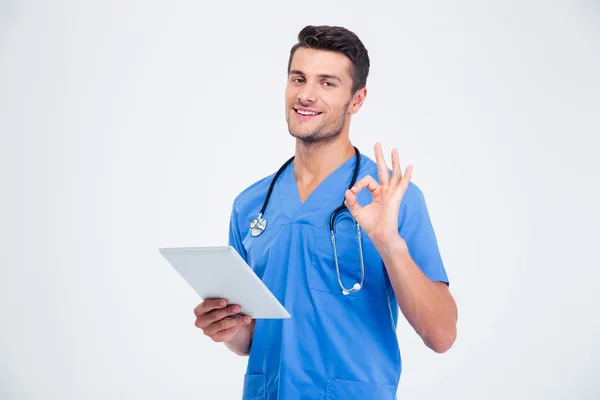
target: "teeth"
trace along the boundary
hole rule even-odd
[[[316,115],[319,113],[307,111],[301,110],[297,110],[298,113],[302,115],[308,115],[306,116],[312,115]]]

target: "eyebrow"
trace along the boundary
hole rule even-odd
[[[337,76],[329,74],[319,74],[316,76],[322,79],[333,79],[341,82],[341,79]],[[302,71],[298,70],[291,70],[289,74],[290,75],[300,75],[304,76],[305,75]]]

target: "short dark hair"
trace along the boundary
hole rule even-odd
[[[331,51],[343,54],[349,58],[352,64],[352,69],[350,72],[353,82],[352,89],[352,93],[366,86],[367,77],[369,73],[370,63],[368,52],[364,45],[355,33],[343,27],[322,25],[318,26],[309,25],[303,28],[298,35],[298,43],[291,48],[288,64],[288,73],[290,72],[292,59],[297,49],[301,47],[314,49]]]

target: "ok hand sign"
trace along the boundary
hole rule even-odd
[[[380,184],[370,176],[366,176],[360,180],[350,189],[346,191],[345,205],[358,223],[374,242],[386,243],[398,236],[398,216],[400,203],[407,188],[412,174],[412,165],[407,167],[404,176],[402,176],[397,149],[392,150],[392,172],[391,176],[383,156],[380,143],[375,143],[375,152]],[[373,199],[372,203],[365,206],[360,206],[357,201],[356,196],[364,187],[370,191]]]

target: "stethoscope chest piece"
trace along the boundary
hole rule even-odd
[[[262,215],[257,216],[259,217],[254,218],[250,224],[251,236],[256,237],[260,235],[266,229],[267,223],[266,219],[262,218]]]

